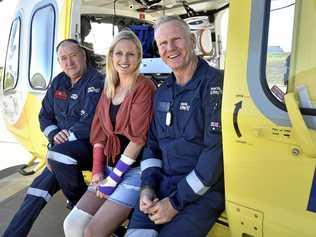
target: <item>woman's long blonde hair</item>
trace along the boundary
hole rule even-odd
[[[117,71],[114,69],[113,60],[113,51],[118,42],[122,40],[128,40],[132,41],[135,45],[137,50],[138,58],[137,62],[137,66],[134,72],[133,73],[135,74],[134,81],[131,83],[131,87],[136,81],[138,72],[142,57],[143,54],[142,47],[141,43],[136,35],[130,30],[123,30],[118,33],[114,38],[107,54],[106,61],[106,76],[105,85],[104,89],[107,97],[109,98],[113,98],[115,94],[115,89],[116,87],[119,83],[119,79]]]

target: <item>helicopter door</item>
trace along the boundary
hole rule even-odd
[[[24,18],[21,12],[19,8],[12,22],[8,41],[5,61],[5,65],[3,70],[3,74],[1,86],[2,98],[1,102],[2,110],[2,115],[6,124],[10,131],[14,133],[20,142],[24,143],[27,147],[31,147],[31,144],[29,140],[29,134],[27,121],[25,113],[23,110],[23,106],[25,102],[26,97],[25,96],[23,83],[21,79],[23,74],[23,66],[21,65],[23,61],[23,42],[22,40],[24,32],[22,28],[23,26],[23,20]]]
[[[58,25],[61,19],[58,19],[59,6],[52,1],[40,1],[30,12],[30,26],[28,54],[28,71],[27,75],[29,92],[27,96],[27,102],[25,106],[29,123],[29,127],[33,132],[30,133],[30,140],[32,141],[33,149],[33,153],[41,157],[46,153],[47,145],[47,140],[40,130],[38,120],[38,116],[41,106],[41,101],[47,90],[55,73],[56,58],[54,49],[55,47],[58,29]]]
[[[266,0],[262,1],[247,1],[247,4],[238,4],[236,0],[231,2],[230,7],[229,29],[225,73],[222,114],[223,118],[223,135],[226,205],[226,209],[232,236],[240,236],[255,237],[259,236],[272,237],[277,236],[292,237],[296,236],[309,237],[316,236],[316,230],[314,226],[316,219],[316,155],[316,88],[315,84],[316,72],[316,33],[313,29],[313,25],[316,20],[315,1],[283,0],[274,1]]]

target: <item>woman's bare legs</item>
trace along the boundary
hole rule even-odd
[[[81,198],[77,204],[77,208],[86,212],[94,216],[96,213],[104,203],[106,200],[107,199],[95,197],[97,196],[95,192],[87,191]]]
[[[63,228],[64,226],[64,232],[66,237],[83,237],[85,229],[91,220],[93,216],[102,205],[105,201],[107,199],[103,199],[97,198],[95,193],[93,192],[87,191],[82,197],[77,204],[67,216],[64,221]]]
[[[85,230],[85,237],[109,237],[128,217],[132,209],[127,207],[123,205],[118,204],[110,200],[106,200],[104,203],[95,214],[89,223],[86,229]]]

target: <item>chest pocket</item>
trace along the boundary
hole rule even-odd
[[[185,97],[187,98],[191,98],[188,100],[182,99],[178,101],[176,105],[175,104],[175,108],[177,115],[177,123],[178,131],[178,135],[182,135],[186,130],[193,132],[197,130],[197,125],[203,124],[202,119],[201,110],[200,112],[201,104],[200,106],[201,101],[199,97],[192,95],[192,97]]]
[[[159,138],[167,137],[168,135],[167,129],[169,128],[166,124],[166,120],[167,112],[170,111],[171,107],[171,101],[159,101],[157,102],[155,119],[156,124],[157,134]]]
[[[83,105],[81,105],[82,101],[81,101],[84,96],[83,96],[78,93],[73,93],[70,95],[69,102],[69,108],[68,113],[72,116],[79,117],[80,115],[81,109]]]
[[[56,90],[54,94],[54,111],[58,114],[65,114],[68,108],[69,97],[68,93],[64,90]]]

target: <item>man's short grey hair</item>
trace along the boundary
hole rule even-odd
[[[86,61],[88,61],[86,50],[82,47],[78,41],[74,39],[68,38],[63,40],[58,44],[56,48],[56,51],[58,58],[59,61],[59,49],[63,47],[68,44],[72,44],[77,47],[84,57],[85,57]]]
[[[65,44],[70,43],[74,44],[74,45],[78,46],[78,48],[82,49],[81,45],[80,44],[77,40],[70,38],[66,38],[68,39],[65,39],[58,43],[58,45],[56,47],[56,52],[58,53],[60,47],[63,47]]]
[[[158,18],[154,24],[154,31],[156,32],[159,27],[163,24],[168,22],[175,21],[179,23],[182,27],[185,32],[189,35],[191,34],[191,31],[189,25],[183,20],[178,16],[176,15],[166,15]]]

